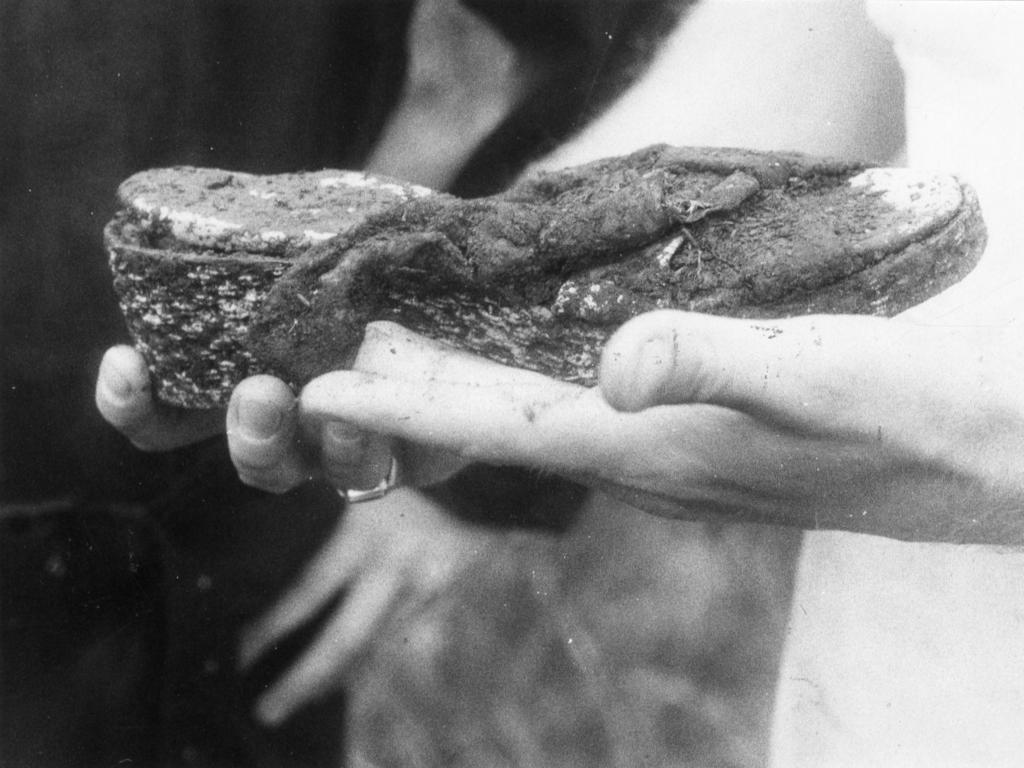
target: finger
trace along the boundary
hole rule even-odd
[[[227,418],[227,437],[231,457],[241,480],[251,486],[274,493],[285,492],[313,478],[318,472],[312,461],[308,459],[298,437],[298,416],[295,397],[288,386],[282,381],[270,376],[261,375],[248,378],[236,387],[229,402]]]
[[[556,467],[609,462],[619,451],[614,431],[624,415],[614,411],[597,392],[532,375],[528,384],[518,380],[522,371],[511,371],[511,384],[480,385],[442,381],[400,381],[363,373],[346,371],[319,376],[304,389],[299,405],[304,418],[340,419],[402,439],[454,453],[468,460]]]
[[[205,439],[223,431],[223,412],[219,410],[192,410],[176,409],[157,402],[154,397],[145,361],[134,348],[122,345],[106,350],[99,369],[95,393],[95,402],[103,418],[140,449],[147,451],[169,450]]]
[[[513,369],[455,348],[445,343],[422,336],[390,321],[377,321],[367,326],[363,340],[352,369],[391,378],[413,380],[472,381],[479,384],[507,382]],[[519,371],[527,381],[542,378],[537,374]]]
[[[348,527],[342,524],[341,535],[333,537],[330,543],[322,549],[308,565],[300,578],[255,624],[243,633],[239,650],[239,667],[244,669],[250,666],[269,649],[313,617],[344,587],[361,566],[365,541],[356,536],[349,535]]]
[[[392,455],[389,440],[343,421],[331,421],[324,424],[321,431],[321,465],[326,479],[338,489],[364,490],[376,487],[390,470]]]
[[[715,403],[733,406],[738,399],[749,399],[752,389],[761,401],[768,395],[765,377],[770,356],[782,359],[791,350],[779,351],[788,341],[782,322],[755,325],[747,321],[668,310],[648,313],[627,322],[610,338],[603,351],[599,372],[600,387],[606,399],[619,410],[635,412],[654,405],[693,403]],[[771,342],[771,350],[764,349]]]
[[[822,482],[858,468],[823,442],[782,429],[735,410],[716,405],[696,404],[685,407],[653,407],[632,414],[614,410],[598,391],[554,383],[540,387],[476,387],[444,382],[400,382],[354,372],[337,372],[315,379],[304,392],[300,408],[378,428],[400,438],[452,450],[471,460],[536,467],[572,477],[608,490],[629,489],[632,504],[662,515],[693,517],[694,511],[714,509],[730,514],[783,514],[801,494],[822,499]]]
[[[616,332],[606,345],[599,368],[599,385],[606,400],[618,410],[632,412],[657,405],[703,403],[730,407],[779,425],[808,425],[839,412],[861,381],[870,386],[870,354],[882,355],[882,346],[892,346],[892,323],[877,318],[807,317],[765,321],[753,321],[666,310],[635,317]]]
[[[338,612],[331,618],[313,644],[287,673],[257,704],[257,717],[269,726],[281,723],[302,705],[325,694],[338,685],[339,680],[356,655],[365,649],[378,627],[393,608],[399,588],[397,578],[364,578],[342,604]]]
[[[479,385],[505,385],[534,384],[544,381],[544,377],[531,372],[518,371],[457,349],[445,343],[424,337],[392,322],[378,321],[368,325],[363,341],[354,364],[354,369],[400,380],[470,382]],[[454,451],[423,450],[415,442],[389,446],[398,455],[403,483],[420,486],[431,485],[453,475],[468,462]],[[381,478],[390,466],[366,468],[366,481],[374,477]]]

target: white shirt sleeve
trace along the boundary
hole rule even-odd
[[[807,0],[702,0],[691,9],[667,39],[646,73],[600,117],[537,166],[559,168],[660,143],[688,146],[730,146],[769,150],[794,150],[823,155],[889,161],[902,146],[902,80],[890,44],[868,20],[861,1],[816,2]]]

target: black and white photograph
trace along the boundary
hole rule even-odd
[[[0,0],[0,768],[1010,768],[1024,763],[1024,2],[996,0]]]

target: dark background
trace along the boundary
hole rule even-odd
[[[289,649],[245,680],[233,674],[236,631],[271,599],[324,536],[338,514],[337,496],[312,488],[278,499],[240,487],[218,441],[165,455],[141,455],[104,423],[91,402],[95,373],[105,347],[127,340],[110,284],[100,230],[114,212],[114,193],[120,180],[147,166],[198,164],[265,172],[327,166],[358,167],[384,119],[402,76],[404,27],[409,3],[111,2],[13,1],[0,3],[0,378],[0,501],[4,502],[0,546],[3,687],[0,762],[6,766],[154,764],[337,764],[341,699],[326,702],[280,732],[263,732],[248,717],[253,695],[287,658]]]

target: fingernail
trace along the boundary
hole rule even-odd
[[[646,341],[641,348],[638,363],[638,372],[647,375],[661,375],[672,363],[672,345],[662,336],[657,336]]]
[[[104,375],[104,385],[109,393],[114,399],[121,400],[127,400],[133,395],[133,388],[129,380],[118,371],[109,368]]]
[[[629,411],[641,410],[657,403],[659,394],[665,385],[666,379],[673,372],[675,346],[672,340],[659,335],[644,341],[637,350],[633,359],[632,374],[626,374],[629,385],[620,392],[618,406]]]
[[[127,400],[133,396],[134,390],[130,378],[124,374],[117,364],[108,358],[102,362],[101,379],[108,396],[116,400]]]
[[[264,400],[253,398],[244,398],[239,402],[237,414],[239,428],[248,436],[253,439],[266,440],[273,436],[280,427],[283,416],[280,409],[274,404]]]
[[[663,385],[666,376],[670,374],[674,366],[674,343],[663,336],[657,336],[646,341],[640,348],[636,365],[634,382],[639,389],[645,392],[654,392]]]

